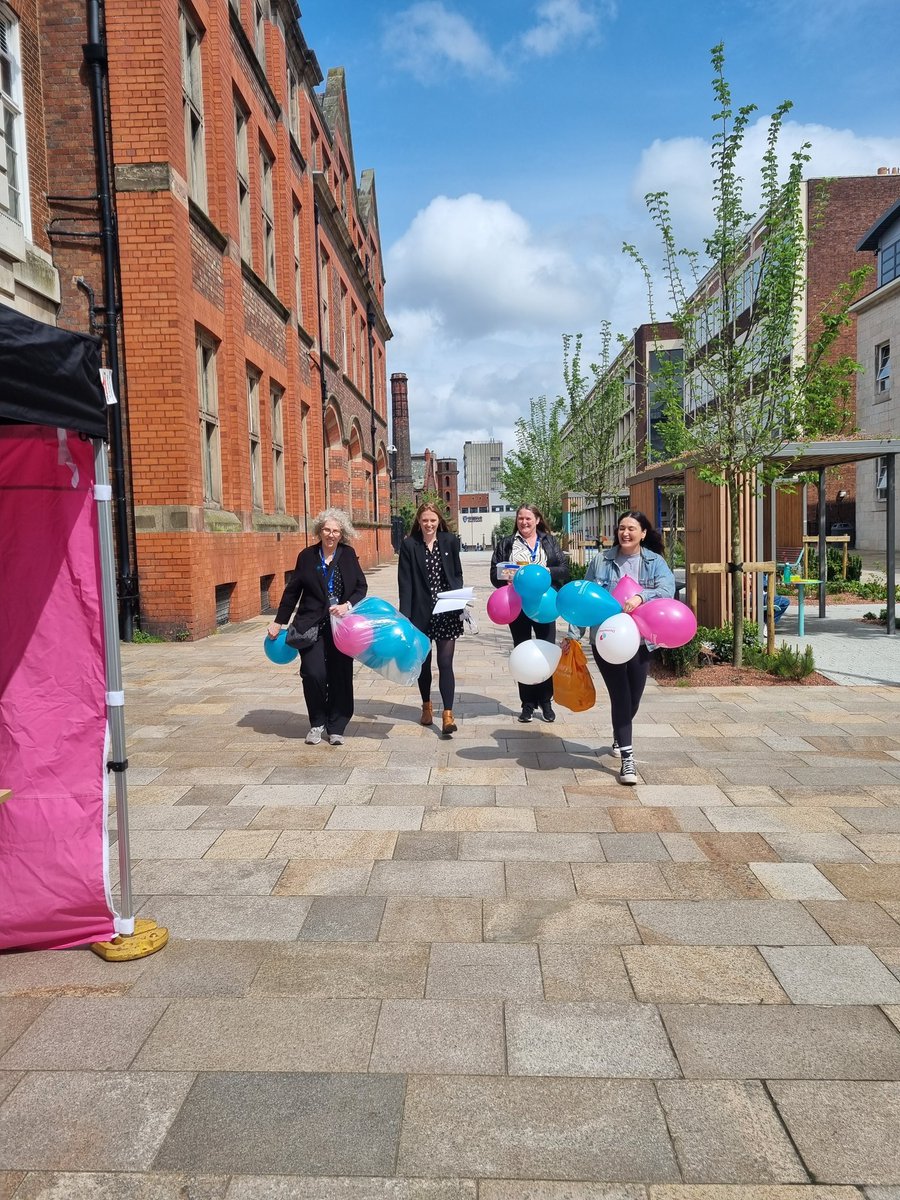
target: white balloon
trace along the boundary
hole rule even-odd
[[[510,655],[509,662],[510,673],[518,684],[537,684],[545,681],[551,677],[558,664],[561,653],[560,648],[550,643],[531,639],[514,647]]]
[[[595,635],[595,646],[599,657],[612,664],[619,664],[627,662],[637,653],[641,639],[641,634],[635,622],[629,614],[618,613],[607,618],[598,628]]]

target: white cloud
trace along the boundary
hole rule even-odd
[[[641,201],[647,192],[668,191],[676,237],[682,245],[699,249],[702,237],[710,232],[712,217],[712,176],[710,144],[701,138],[675,138],[655,141],[644,150],[633,180],[632,199]],[[878,166],[900,163],[900,138],[871,137],[825,126],[786,121],[780,141],[780,159],[785,169],[791,153],[808,141],[812,146],[811,159],[803,171],[807,179],[848,175],[875,175]],[[752,212],[760,204],[759,168],[766,145],[768,117],[762,116],[749,127],[737,164],[738,174],[744,178],[746,207]]]
[[[384,38],[384,48],[409,72],[422,83],[428,83],[449,68],[473,75],[491,74],[497,77],[506,77],[506,70],[493,53],[489,44],[464,16],[451,10],[439,0],[421,0],[393,16]]]
[[[615,6],[612,0],[605,0],[603,4],[582,0],[544,0],[536,8],[536,23],[521,36],[520,43],[525,53],[538,57],[546,57],[557,53],[562,47],[571,42],[582,42],[593,39],[600,31],[601,15],[612,17],[615,13]]]
[[[605,223],[548,230],[535,229],[506,202],[471,194],[455,198],[436,196],[387,253],[388,313],[395,336],[389,346],[389,369],[408,375],[413,449],[429,448],[461,459],[463,441],[494,436],[511,449],[516,418],[528,412],[529,399],[542,394],[556,395],[562,387],[562,333],[584,331],[589,350],[597,350],[590,336],[607,315],[629,265],[620,254],[621,236]]]

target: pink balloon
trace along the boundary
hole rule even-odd
[[[372,645],[374,634],[374,626],[368,618],[361,614],[356,614],[351,612],[334,624],[334,638],[335,646],[344,654],[353,657],[360,655]]]
[[[493,623],[500,625],[511,623],[522,612],[522,600],[518,593],[508,584],[496,589],[487,601],[487,612],[490,619]]]
[[[659,646],[666,648],[676,648],[684,645],[694,637],[697,629],[697,618],[689,607],[681,602],[671,598],[657,598],[642,604],[630,614],[640,630],[643,637]]]
[[[620,579],[611,593],[616,600],[623,605],[628,600],[642,591],[641,585],[630,576],[624,574]]]

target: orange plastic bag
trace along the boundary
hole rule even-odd
[[[572,639],[565,639],[562,644],[562,654],[558,665],[553,675],[553,696],[557,703],[575,712],[584,711],[594,706],[596,698],[595,687],[580,643]]]

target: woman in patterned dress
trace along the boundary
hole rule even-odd
[[[410,534],[401,544],[398,569],[399,610],[436,645],[439,688],[443,707],[442,734],[449,738],[457,729],[452,712],[455,694],[455,679],[453,667],[455,641],[463,632],[462,611],[453,611],[434,615],[433,610],[439,592],[463,587],[463,581],[458,536],[450,532],[445,519],[434,503],[425,502],[417,509]],[[422,704],[421,724],[428,727],[433,723],[432,689],[432,652],[430,648],[418,680]]]

